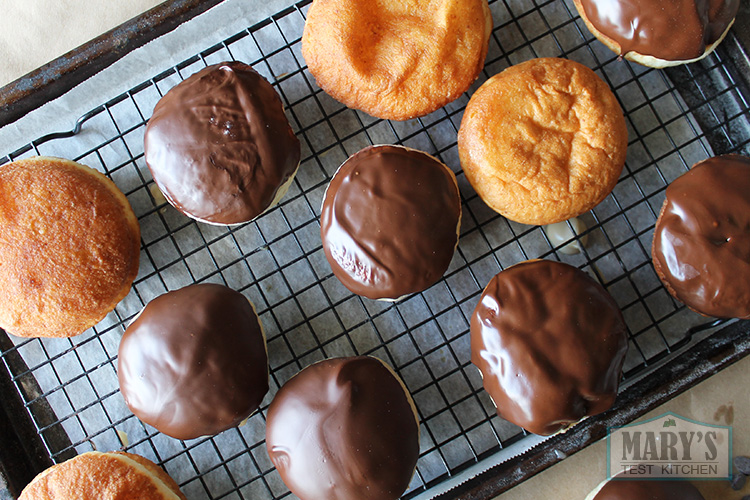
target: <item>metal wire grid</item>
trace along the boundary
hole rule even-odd
[[[57,462],[89,449],[120,449],[122,432],[128,435],[126,449],[162,464],[190,498],[282,498],[290,495],[264,452],[265,412],[276,389],[308,363],[336,355],[371,354],[389,362],[402,377],[417,403],[421,427],[420,460],[406,497],[412,497],[526,436],[524,431],[498,417],[469,358],[468,320],[484,285],[499,270],[532,257],[566,261],[595,275],[611,292],[623,310],[631,335],[624,380],[631,380],[690,341],[690,328],[707,322],[671,299],[661,286],[649,262],[651,234],[667,184],[695,162],[716,153],[749,152],[748,102],[719,54],[686,69],[687,76],[675,85],[664,73],[620,61],[589,35],[569,1],[491,0],[494,23],[486,69],[472,90],[499,70],[532,57],[559,56],[577,60],[594,69],[615,91],[628,119],[630,141],[626,169],[611,196],[582,218],[588,228],[576,241],[588,240],[577,255],[563,255],[541,228],[511,223],[488,209],[469,186],[459,167],[455,136],[468,95],[426,117],[401,123],[382,121],[348,109],[321,92],[304,66],[299,43],[310,0],[306,0],[208,49],[84,115],[73,132],[44,137],[0,160],[5,162],[36,154],[67,156],[103,171],[124,191],[140,220],[142,235],[141,268],[130,295],[98,326],[73,339],[13,339],[1,354],[51,456]],[[251,63],[279,91],[293,127],[302,143],[302,164],[293,185],[281,204],[253,223],[230,229],[196,223],[175,212],[160,196],[143,161],[143,130],[154,104],[173,85],[204,66],[230,58]],[[195,282],[220,282],[240,291],[254,301],[267,333],[272,387],[261,408],[244,426],[213,437],[183,442],[169,438],[136,420],[119,395],[115,367],[117,348],[125,325],[156,295]],[[321,249],[318,219],[323,192],[335,169],[351,154],[372,143],[398,143],[433,153],[454,169],[458,177],[464,211],[460,243],[449,270],[438,284],[393,305],[355,297],[333,277]],[[696,104],[687,104],[680,93],[697,94]]]

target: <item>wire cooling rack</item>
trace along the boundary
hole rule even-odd
[[[310,0],[306,0],[174,66],[82,116],[73,131],[42,137],[0,159],[0,164],[36,154],[66,156],[103,171],[124,191],[139,218],[142,234],[141,269],[131,292],[102,323],[73,339],[21,339],[0,335],[3,361],[51,459],[58,462],[85,451],[123,449],[143,455],[164,466],[189,498],[276,499],[291,496],[266,455],[264,440],[266,409],[278,387],[309,363],[333,356],[372,354],[390,363],[403,379],[417,405],[421,428],[420,459],[405,498],[427,495],[446,480],[530,438],[524,431],[498,417],[470,360],[469,317],[485,284],[500,270],[526,259],[545,258],[565,261],[592,274],[612,293],[624,313],[630,332],[630,347],[625,366],[624,383],[632,382],[661,361],[673,358],[713,324],[671,299],[650,267],[651,234],[668,184],[696,162],[715,154],[750,152],[748,105],[730,60],[717,52],[700,63],[666,73],[621,61],[589,35],[570,1],[490,0],[494,23],[485,70],[468,94],[429,116],[405,122],[382,121],[345,107],[319,90],[303,62],[300,40]],[[549,240],[543,228],[512,223],[485,207],[460,170],[456,144],[457,129],[470,93],[489,77],[517,62],[544,55],[574,59],[594,69],[614,90],[626,114],[630,136],[627,162],[619,183],[607,199],[581,218],[588,229],[576,239],[582,252],[568,256]],[[197,223],[174,211],[157,191],[143,158],[143,131],[156,101],[178,82],[206,65],[232,59],[250,63],[275,86],[302,145],[302,164],[290,190],[279,205],[252,223],[228,229]],[[212,437],[182,442],[162,435],[133,417],[119,394],[115,367],[119,340],[128,322],[155,296],[194,282],[218,282],[239,290],[254,302],[267,334],[272,387],[260,410],[243,426]],[[446,275],[434,287],[393,304],[368,300],[353,295],[334,278],[322,251],[318,219],[323,193],[332,174],[346,158],[368,144],[398,143],[434,154],[457,173],[464,211],[458,249]]]

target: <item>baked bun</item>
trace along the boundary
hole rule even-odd
[[[302,39],[302,53],[310,71],[322,89],[348,107],[362,110],[375,117],[396,120],[404,120],[425,115],[436,110],[460,96],[475,80],[483,67],[492,26],[492,20],[487,0],[387,0],[375,2],[368,0],[315,0],[308,11]]]
[[[126,198],[111,180],[92,168],[64,159],[48,157],[33,157],[0,166],[0,298],[0,327],[12,334],[23,337],[70,337],[80,334],[100,321],[127,295],[138,272],[140,247],[140,231],[138,222]]]
[[[267,414],[266,445],[270,457],[287,487],[301,500],[394,500],[400,497],[409,485],[419,454],[419,429],[416,411],[410,395],[397,375],[383,361],[365,356],[324,360],[308,366],[284,384],[273,399]]]
[[[257,410],[268,390],[268,361],[264,334],[252,304],[240,293],[219,284],[194,284],[162,295],[151,301],[128,327],[121,340],[118,355],[118,376],[121,392],[128,406],[138,418],[165,434],[183,440],[216,434],[239,424]]]
[[[621,109],[611,90],[592,70],[574,61],[555,58],[541,58],[527,61],[506,69],[485,82],[471,98],[463,116],[458,136],[460,161],[467,178],[482,199],[493,209],[507,218],[520,223],[543,225],[562,221],[586,212],[602,201],[614,188],[624,165],[628,140],[625,120]]]
[[[593,35],[619,56],[649,67],[660,68],[695,62],[709,55],[726,35],[731,27],[739,8],[740,0],[573,0],[581,17]]]
[[[148,459],[134,454],[122,452],[87,452],[49,468],[37,475],[21,493],[19,500],[116,500],[120,499],[137,500],[186,500],[175,481],[159,467]]]
[[[145,160],[157,185],[169,203],[182,213],[198,221],[220,225],[232,225],[250,221],[277,203],[287,191],[299,166],[301,145],[294,134],[284,113],[282,102],[273,87],[259,74],[248,65],[238,62],[223,62],[203,69],[173,87],[156,105],[145,131]]]
[[[669,292],[692,309],[707,316],[750,319],[750,158],[738,155],[726,155],[708,159],[697,164],[689,171],[675,180],[667,187],[665,200],[655,227],[652,249],[652,257],[655,270]]]
[[[582,271],[567,264],[545,260],[533,260],[512,266],[494,276],[485,289],[471,317],[471,359],[482,375],[484,388],[495,403],[499,416],[535,434],[549,435],[565,429],[583,418],[609,409],[615,399],[628,344],[627,328],[620,310],[611,295],[597,282]]]
[[[400,146],[381,145],[367,147],[352,156],[340,166],[327,188],[322,205],[320,224],[324,252],[337,278],[352,292],[373,299],[396,300],[403,296],[425,290],[439,280],[448,268],[457,245],[461,214],[460,196],[455,176],[449,168],[427,153]]]
[[[603,482],[588,495],[585,500],[701,500],[705,500],[703,496],[693,484],[687,481],[674,479],[664,480],[640,480],[627,477]]]

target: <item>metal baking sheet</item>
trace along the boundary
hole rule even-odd
[[[301,53],[300,38],[310,0],[305,0],[199,53],[174,67],[156,69],[152,78],[81,116],[75,130],[39,138],[0,159],[1,163],[37,154],[65,156],[103,171],[124,191],[138,216],[142,232],[141,268],[131,293],[102,323],[73,339],[21,339],[0,334],[3,361],[43,455],[31,467],[58,462],[85,451],[124,448],[163,464],[189,498],[286,498],[291,496],[268,459],[263,441],[267,406],[278,387],[309,363],[334,355],[373,354],[390,363],[404,380],[417,404],[421,430],[420,459],[406,498],[489,498],[602,436],[608,423],[628,420],[747,353],[747,322],[720,324],[691,312],[668,296],[651,267],[649,251],[653,227],[667,184],[696,162],[714,154],[750,151],[750,122],[746,92],[736,57],[721,50],[700,63],[665,73],[619,60],[589,35],[570,1],[491,0],[494,25],[485,71],[467,94],[432,115],[405,122],[383,121],[344,107],[321,91],[307,71]],[[514,63],[541,56],[568,57],[592,67],[614,90],[627,116],[630,138],[626,168],[612,195],[582,218],[588,228],[582,253],[567,255],[549,241],[542,228],[511,223],[485,207],[460,171],[455,137],[468,97],[484,80]],[[624,387],[614,410],[543,442],[498,417],[469,358],[468,319],[486,282],[499,270],[531,257],[565,261],[590,273],[612,293],[623,311],[630,330],[630,348],[625,367]],[[171,208],[158,193],[143,160],[143,131],[156,101],[175,84],[206,65],[233,58],[251,64],[275,86],[302,145],[302,163],[294,184],[279,206],[252,223],[229,229],[193,222]],[[271,368],[271,390],[261,409],[245,425],[210,438],[182,442],[163,435],[134,418],[118,391],[116,372],[117,347],[125,325],[156,295],[195,282],[221,282],[244,293],[255,303],[267,333]],[[339,164],[364,146],[378,143],[402,144],[434,154],[457,172],[464,211],[459,248],[445,277],[428,290],[392,304],[352,296],[333,276],[321,248],[318,219],[323,191]]]

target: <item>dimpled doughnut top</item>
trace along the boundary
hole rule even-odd
[[[535,58],[509,67],[486,81],[472,96],[463,115],[458,136],[459,156],[464,173],[472,186],[487,205],[510,220],[526,224],[550,224],[566,220],[588,211],[599,203],[611,192],[618,180],[625,163],[628,135],[625,118],[616,98],[606,83],[589,68],[572,60],[557,58]]]
[[[360,109],[376,117],[403,120],[427,114],[450,102],[466,91],[482,69],[487,52],[492,22],[487,0],[315,0],[308,12],[302,40],[302,51],[305,61],[320,87],[332,96],[349,107]]]

